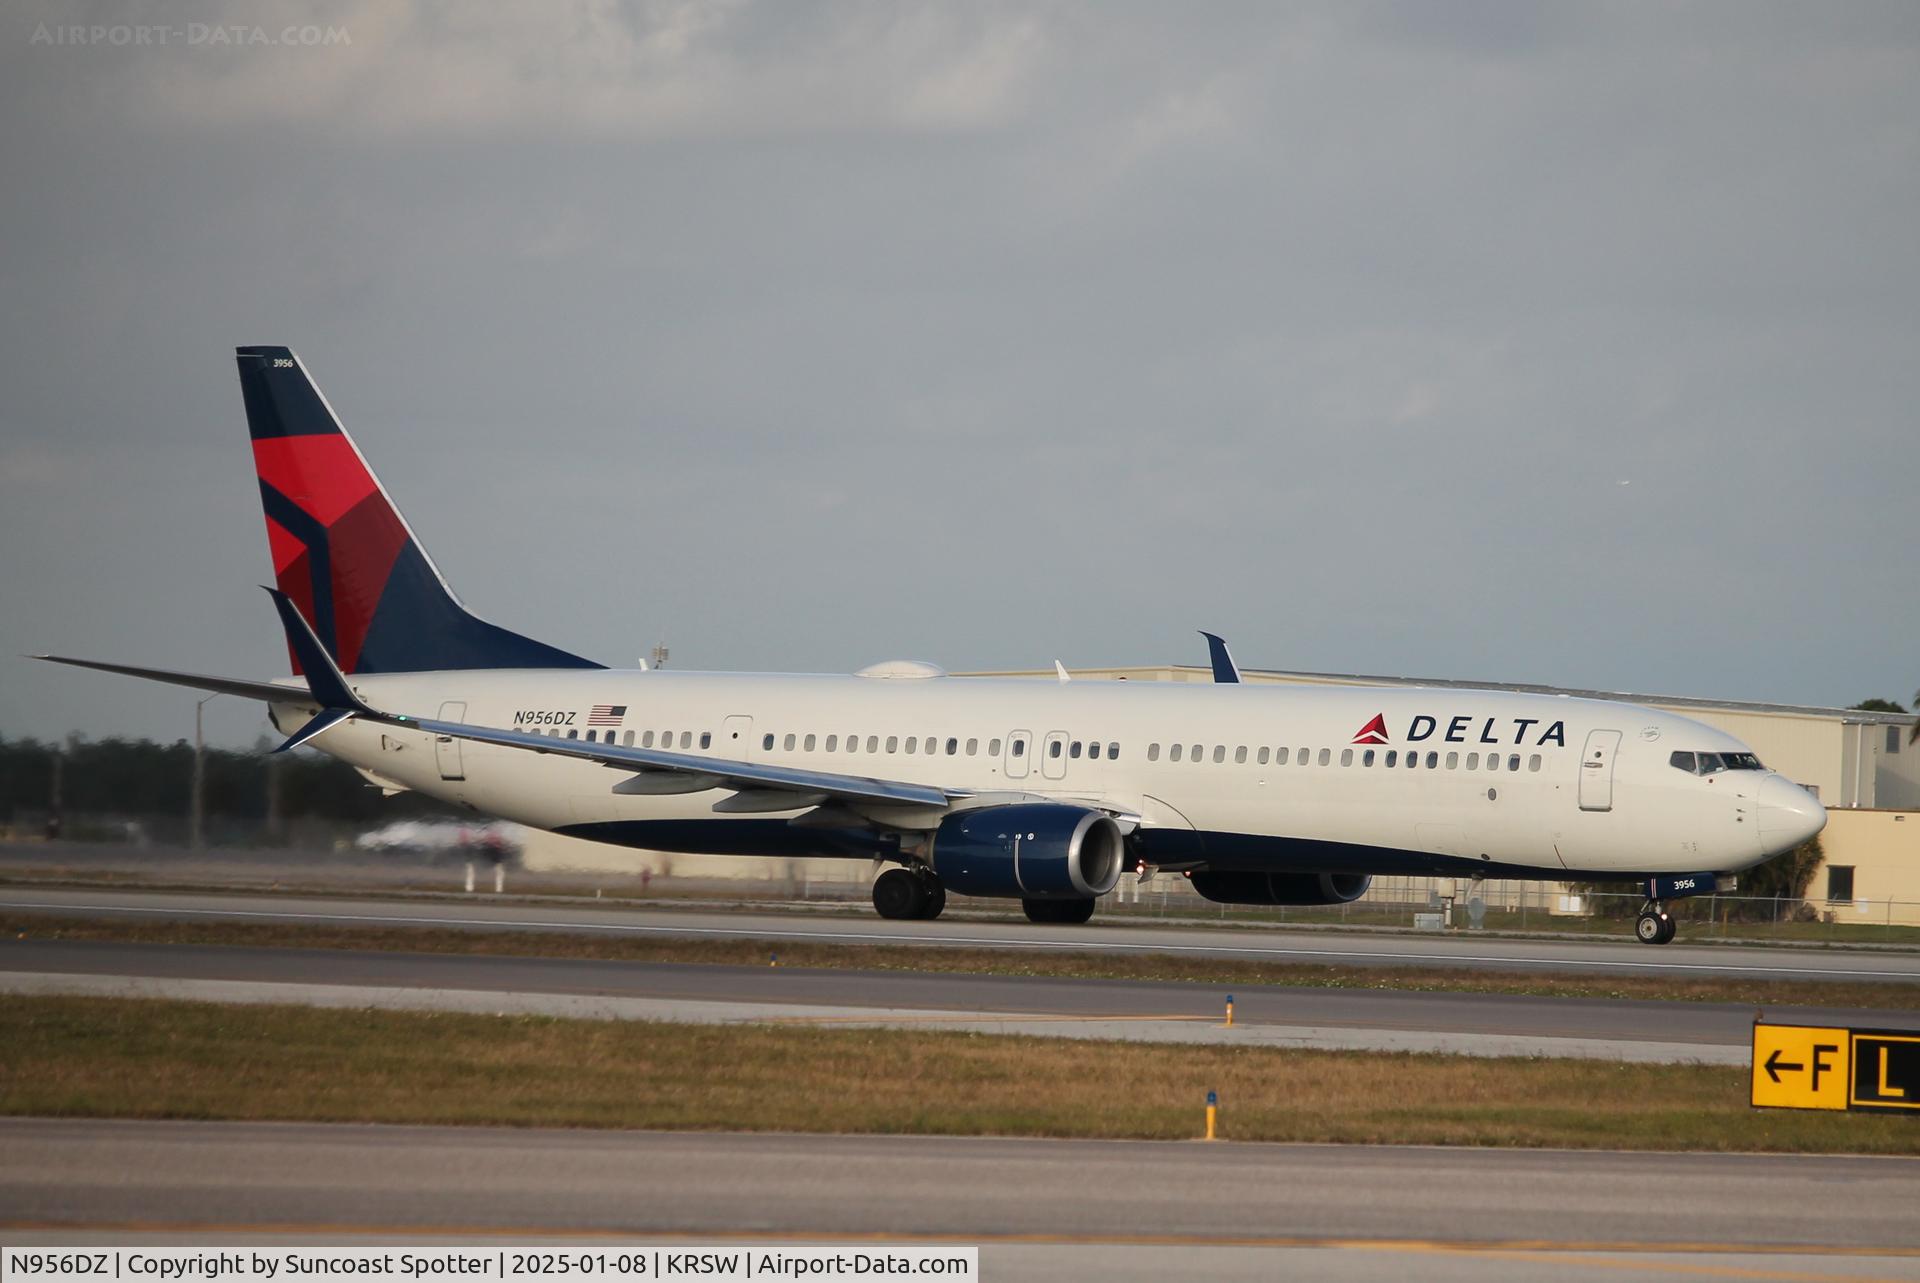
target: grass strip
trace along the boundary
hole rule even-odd
[[[180,945],[392,951],[688,964],[766,966],[774,952],[782,965],[817,968],[1356,989],[1503,994],[1576,998],[1639,999],[1911,1011],[1920,1010],[1920,984],[1798,980],[1690,978],[1495,971],[1430,967],[1302,964],[1164,954],[872,945],[616,936],[555,931],[477,931],[452,928],[378,927],[15,915],[0,918],[0,943],[25,938]]]
[[[1106,1043],[947,1032],[730,1027],[37,996],[0,1004],[0,1112],[21,1115],[1165,1139],[1198,1136],[1206,1091],[1219,1091],[1225,1138],[1268,1141],[1920,1154],[1920,1122],[1903,1118],[1751,1111],[1744,1071],[1717,1067]]]

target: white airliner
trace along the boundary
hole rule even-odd
[[[1664,901],[1714,890],[1726,876],[1802,844],[1825,825],[1821,803],[1723,732],[1665,711],[1606,701],[1463,689],[1294,688],[1241,685],[1216,638],[1214,685],[952,677],[927,664],[893,660],[847,676],[613,670],[477,619],[459,603],[290,349],[260,345],[236,353],[278,587],[273,592],[299,676],[270,681],[232,679],[49,656],[44,659],[265,700],[289,747],[310,742],[389,790],[414,790],[527,825],[631,847],[675,851],[877,859],[895,864],[873,883],[874,906],[887,918],[935,918],[948,893],[1020,899],[1034,922],[1083,923],[1126,868],[1186,875],[1205,898],[1243,905],[1335,904],[1359,897],[1377,873],[1639,882],[1647,893],[1636,936],[1664,944],[1675,931]]]

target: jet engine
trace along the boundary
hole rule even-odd
[[[1124,863],[1125,841],[1114,819],[1100,812],[1066,804],[1035,803],[997,806],[959,812],[944,819],[934,836],[931,853],[932,868],[946,888],[962,894],[1030,900],[1091,900],[1114,889]]]
[[[1206,870],[1193,872],[1189,877],[1194,890],[1210,901],[1229,904],[1280,906],[1310,906],[1340,904],[1355,900],[1367,890],[1371,880],[1370,875],[1353,873],[1307,873]]]

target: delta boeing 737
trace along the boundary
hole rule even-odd
[[[1721,730],[1666,712],[1615,702],[1468,689],[1297,688],[1238,684],[1219,645],[1213,685],[958,677],[921,662],[889,661],[843,676],[615,670],[479,619],[461,605],[290,348],[249,345],[236,352],[277,587],[268,590],[285,629],[296,676],[272,680],[227,678],[44,655],[43,659],[264,701],[288,748],[305,744],[345,761],[382,789],[411,790],[537,828],[633,848],[765,856],[843,857],[892,864],[873,884],[874,907],[886,918],[936,918],[951,893],[1020,900],[1033,922],[1084,923],[1126,869],[1185,875],[1204,898],[1245,905],[1321,905],[1351,901],[1382,873],[1638,882],[1647,894],[1635,935],[1650,944],[1673,938],[1666,900],[1713,891],[1728,876],[1807,841],[1825,825],[1822,804]]]

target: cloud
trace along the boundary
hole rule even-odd
[[[305,135],[358,136],[374,140],[552,138],[559,140],[786,137],[816,133],[966,131],[1003,125],[1015,116],[1048,51],[1042,20],[1019,6],[692,3],[676,0],[621,4],[606,0],[469,6],[449,0],[365,0],[317,15],[306,6],[233,3],[205,17],[206,24],[260,32],[271,42],[288,26],[308,23],[346,36],[338,44],[167,48],[116,79],[113,91],[126,118],[157,128],[254,129],[267,125]]]

